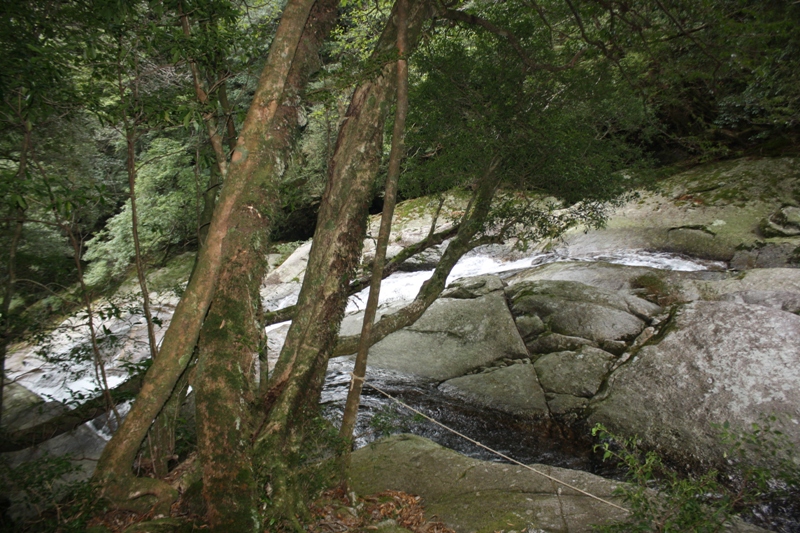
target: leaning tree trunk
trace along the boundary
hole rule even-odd
[[[339,134],[320,211],[304,280],[298,299],[297,310],[265,396],[268,412],[256,439],[256,459],[260,468],[259,477],[272,487],[276,514],[292,521],[297,514],[305,513],[304,500],[294,479],[290,460],[302,444],[303,426],[309,409],[316,408],[328,359],[332,351],[347,300],[349,280],[358,262],[366,228],[367,211],[382,152],[384,125],[395,89],[396,76],[393,62],[386,65],[377,77],[360,85],[354,93]],[[418,41],[422,26],[432,13],[428,0],[410,1],[408,40],[410,49]],[[396,32],[394,12],[380,39],[374,57],[393,53]]]
[[[343,415],[340,431],[340,437],[345,440],[346,447],[342,462],[345,471],[349,465],[353,431],[355,427],[365,373],[372,329],[378,306],[387,248],[391,232],[392,219],[396,203],[401,161],[404,150],[404,134],[408,105],[408,78],[406,33],[407,25],[407,17],[406,0],[397,0],[397,49],[399,58],[396,63],[397,77],[397,99],[392,139],[385,190],[384,202],[372,273],[368,299],[364,315],[359,346]]]
[[[170,486],[158,480],[134,477],[132,471],[134,458],[149,427],[171,394],[176,383],[190,361],[203,321],[213,297],[221,267],[223,244],[230,227],[236,223],[238,201],[253,181],[259,179],[263,162],[271,157],[265,140],[282,97],[289,69],[314,0],[290,0],[285,9],[240,136],[219,198],[204,246],[200,250],[195,270],[164,337],[159,356],[148,371],[141,391],[129,414],[100,457],[93,479],[100,489],[100,494],[118,508],[167,514],[177,494]]]
[[[266,272],[269,235],[277,204],[277,178],[290,156],[299,127],[300,96],[310,77],[320,66],[318,52],[337,19],[338,0],[318,0],[311,12],[293,62],[284,94],[266,141],[270,156],[263,158],[260,174],[240,200],[237,207],[237,223],[229,232],[223,253],[224,260],[217,291],[200,335],[200,354],[195,379],[198,452],[203,474],[203,494],[207,511],[207,522],[211,531],[228,532],[259,531],[260,525],[258,504],[260,500],[252,470],[250,435],[252,431],[251,406],[258,392],[254,377],[260,347],[264,343],[259,289]]]

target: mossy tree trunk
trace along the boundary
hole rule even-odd
[[[258,531],[261,526],[258,491],[253,473],[251,436],[253,429],[251,408],[258,393],[256,380],[259,349],[264,340],[259,290],[267,268],[268,238],[277,207],[277,176],[282,173],[293,148],[299,125],[301,94],[310,77],[320,66],[318,51],[337,19],[338,0],[318,0],[312,10],[295,55],[281,102],[265,143],[269,156],[262,159],[260,172],[237,204],[237,223],[230,228],[223,252],[224,259],[217,291],[200,335],[198,368],[194,381],[198,430],[198,450],[203,472],[203,492],[207,513],[207,522],[211,531],[236,532]]]
[[[271,160],[269,134],[283,94],[292,61],[314,0],[290,0],[285,9],[255,94],[237,142],[204,245],[200,250],[195,270],[164,337],[159,356],[148,371],[141,391],[129,414],[100,457],[93,479],[100,489],[100,494],[117,507],[137,511],[150,511],[166,514],[178,494],[168,485],[158,480],[133,477],[132,462],[152,422],[172,393],[176,383],[191,360],[203,321],[214,294],[222,265],[223,248],[229,229],[237,223],[241,198],[255,181],[261,181],[263,162]]]
[[[297,455],[303,444],[304,428],[310,413],[315,414],[329,356],[332,352],[348,296],[349,282],[358,263],[365,233],[368,207],[382,154],[384,124],[395,92],[396,73],[393,61],[383,67],[379,75],[356,88],[341,127],[329,169],[328,182],[321,204],[309,259],[294,318],[264,399],[268,410],[256,438],[256,455],[261,483],[270,485],[273,492],[274,513],[290,520],[305,513],[304,498],[292,471],[291,458]],[[408,38],[410,50],[419,39],[422,27],[433,12],[427,0],[410,1]],[[373,55],[377,58],[385,56],[395,58],[396,12],[393,12]]]

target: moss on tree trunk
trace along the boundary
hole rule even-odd
[[[270,484],[273,494],[273,513],[290,521],[304,512],[305,495],[301,494],[289,460],[303,445],[303,427],[317,407],[328,359],[332,352],[348,296],[349,281],[358,263],[365,233],[367,212],[382,153],[384,124],[395,92],[396,72],[393,61],[384,66],[379,76],[360,85],[355,91],[341,128],[329,170],[328,182],[322,201],[305,276],[296,307],[296,313],[267,391],[268,411],[256,439],[256,459],[261,463],[258,474],[262,485]],[[423,24],[433,12],[428,1],[418,0],[409,5],[409,44],[412,48],[419,38]],[[373,56],[382,57],[393,50],[396,36],[395,15],[393,11]]]
[[[159,356],[148,371],[141,391],[125,420],[100,457],[93,479],[100,489],[100,495],[108,499],[115,507],[144,512],[151,510],[165,515],[178,494],[170,486],[158,480],[133,477],[131,468],[134,458],[152,422],[172,393],[176,383],[190,361],[204,319],[215,291],[222,265],[223,249],[228,231],[238,223],[240,198],[260,176],[263,163],[270,158],[271,146],[266,142],[279,103],[282,99],[293,58],[314,0],[290,0],[285,9],[254,97],[241,131],[204,245],[200,251],[195,270],[164,337]]]
[[[318,0],[311,12],[293,60],[286,87],[265,143],[267,157],[263,157],[260,169],[236,207],[237,223],[230,229],[223,253],[224,258],[217,291],[201,332],[198,370],[195,378],[199,457],[202,465],[204,498],[210,531],[238,532],[257,531],[261,528],[260,495],[253,473],[251,436],[254,429],[251,408],[257,394],[257,362],[264,335],[259,290],[267,269],[268,238],[276,212],[278,175],[283,171],[284,162],[290,158],[299,124],[301,93],[319,64],[318,51],[336,20],[338,0]]]

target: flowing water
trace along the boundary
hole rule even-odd
[[[597,472],[607,476],[620,475],[619,471],[602,464],[594,454],[588,428],[573,429],[551,421],[528,420],[472,406],[442,395],[435,384],[413,376],[369,369],[356,430],[356,445],[360,447],[386,434],[409,431],[472,457],[495,461],[501,458],[400,406],[369,386],[374,386],[445,425],[503,454],[525,463],[538,463]],[[97,389],[91,357],[87,357],[88,331],[80,317],[72,317],[51,336],[47,344],[27,348],[11,355],[8,376],[46,400],[79,402],[93,395]],[[504,259],[503,251],[487,248],[469,253],[456,265],[447,282],[460,278],[485,274],[509,275],[520,270],[558,261],[596,261],[682,271],[725,270],[725,263],[702,261],[671,254],[628,251],[592,256],[571,256],[554,252],[510,260]],[[108,357],[107,373],[112,387],[125,379],[131,367],[147,360],[143,318],[134,305],[121,310],[115,309],[99,320],[104,355]],[[340,420],[349,385],[352,357],[331,360],[321,400],[324,414],[335,423]],[[383,281],[380,302],[384,312],[412,299],[433,271],[398,272]],[[800,531],[799,521],[785,516],[798,516],[800,512],[792,501],[778,501],[755,511],[763,517],[762,523],[778,531]],[[289,322],[267,327],[273,362],[280,350]],[[164,325],[157,336],[162,337],[178,299],[167,295],[155,307]],[[346,311],[352,326],[365,305],[368,293],[366,289],[350,298]],[[299,289],[297,285],[266,304],[273,310],[295,304]],[[86,425],[105,441],[110,438],[109,428],[98,419]]]

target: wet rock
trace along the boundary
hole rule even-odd
[[[533,365],[543,387],[548,393],[566,394],[579,397],[590,398],[596,394],[616,358],[608,352],[588,346],[583,346],[577,351],[566,351],[547,354],[539,358]]]
[[[502,291],[495,291],[473,299],[454,299],[442,298],[436,301],[414,325],[391,334],[371,348],[369,363],[372,367],[395,370],[441,381],[464,375],[470,370],[504,357],[519,359],[529,356],[508,308]]]
[[[643,346],[633,358],[610,375],[606,397],[592,401],[589,423],[603,423],[614,431],[641,437],[648,446],[657,447],[671,456],[714,464],[721,460],[723,450],[713,426],[727,421],[735,427],[747,429],[763,415],[777,414],[787,416],[790,422],[782,429],[794,445],[800,445],[800,427],[797,423],[800,395],[800,316],[768,307],[728,302],[710,302],[698,301],[683,306],[672,320],[660,342]]]
[[[590,404],[588,399],[567,394],[547,394],[547,403],[552,415],[557,416],[561,416],[582,411]]]
[[[548,410],[544,392],[541,387],[536,373],[531,365],[520,364],[501,368],[492,372],[460,377],[449,380],[440,385],[439,389],[446,395],[461,399],[475,405],[497,410],[514,415],[529,417],[538,417],[547,416]]]

